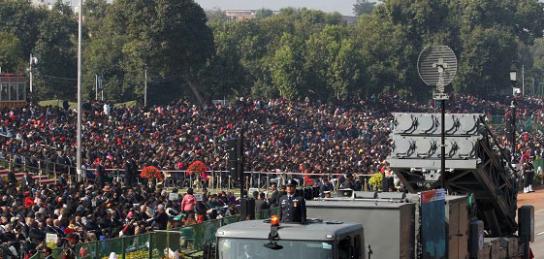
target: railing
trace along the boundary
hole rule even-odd
[[[163,258],[168,256],[168,253],[178,253],[185,256],[201,253],[207,247],[215,243],[215,233],[218,228],[224,225],[239,221],[239,216],[232,216],[219,219],[206,221],[202,223],[165,231],[156,231],[134,236],[128,236],[85,243],[80,243],[71,249],[76,253],[76,258],[82,259],[101,258],[109,258],[111,254],[115,254],[116,258]],[[69,248],[57,248],[53,250],[53,258],[60,258],[63,252]],[[31,257],[33,259],[39,259],[44,257],[40,252]]]
[[[4,164],[5,167],[14,168],[19,168],[24,171],[26,171],[52,176],[55,180],[61,174],[73,177],[77,177],[75,174],[75,167],[46,160],[33,159],[39,165],[33,166],[26,162],[31,160],[27,157],[16,155],[19,159],[15,159],[15,156],[10,154],[10,158],[0,156],[0,164]],[[334,178],[343,175],[342,173],[333,173],[329,174],[321,173],[311,173],[309,174],[297,172],[271,171],[246,171],[245,185],[251,188],[268,189],[271,182],[275,182],[279,184],[284,184],[288,177],[300,177],[307,176],[316,178],[324,176],[328,176],[332,178],[332,182],[336,183]],[[197,176],[186,176],[187,170],[162,170],[165,176],[164,186],[167,187],[175,186],[180,187],[201,187],[199,181],[195,186],[194,181]],[[233,189],[239,184],[238,179],[233,179],[229,171],[219,170],[211,170],[206,172],[210,177],[208,184],[208,188],[219,189]],[[113,181],[122,182],[125,169],[119,168],[109,168],[105,169]],[[363,188],[367,190],[368,180],[373,174],[358,174],[363,183]],[[83,171],[95,171],[94,167]],[[20,160],[23,162],[16,162]]]
[[[239,215],[235,215],[218,219],[206,221],[202,223],[169,230],[160,230],[136,236],[129,236],[85,243],[78,244],[72,249],[76,254],[76,258],[81,259],[102,258],[107,259],[113,252],[119,259],[138,258],[164,258],[173,253],[179,253],[181,258],[199,258],[203,257],[205,253],[211,252],[215,246],[215,232],[222,226],[240,221]],[[60,258],[65,248],[57,248],[53,250],[53,258]],[[271,213],[278,213],[277,209],[263,213],[259,219],[269,218]],[[33,259],[40,259],[45,257],[39,252],[30,258]]]

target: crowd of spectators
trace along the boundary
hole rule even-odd
[[[97,102],[84,105],[83,134],[83,163],[85,168],[96,168],[99,164],[107,168],[124,168],[127,161],[134,160],[138,168],[152,164],[164,170],[184,170],[192,161],[201,160],[212,170],[227,170],[227,139],[235,135],[243,128],[245,135],[246,169],[256,171],[273,171],[325,173],[366,173],[376,171],[379,162],[384,160],[390,151],[391,144],[388,138],[391,127],[391,111],[437,111],[433,102],[421,103],[407,101],[395,96],[385,95],[367,100],[346,101],[339,103],[324,103],[308,101],[260,100],[241,99],[229,105],[217,104],[202,108],[182,99],[165,106],[116,108],[106,103]],[[65,108],[40,107],[34,106],[2,111],[1,131],[10,133],[12,137],[0,137],[0,156],[21,156],[28,165],[37,166],[38,160],[42,163],[53,162],[59,165],[74,166],[76,149],[75,128],[76,113],[66,105]],[[489,119],[501,116],[505,126],[496,128],[501,145],[509,147],[508,128],[511,110],[509,100],[485,100],[467,96],[455,96],[448,103],[448,112],[485,112]],[[542,99],[526,98],[518,103],[518,117],[521,122],[531,117],[534,125],[543,125]],[[521,148],[532,148],[533,152],[540,151],[541,146],[526,146],[539,141],[522,141]],[[537,131],[529,131],[529,137],[541,138],[542,134]],[[519,125],[518,131],[523,132],[526,125]]]
[[[109,184],[100,189],[95,184],[78,184],[67,186],[60,183],[49,185],[30,185],[11,181],[0,187],[0,258],[26,258],[39,250],[46,255],[52,251],[46,247],[46,242],[53,242],[54,246],[63,248],[63,258],[72,258],[79,253],[75,249],[77,242],[88,242],[127,235],[137,235],[152,230],[161,230],[170,229],[185,225],[236,214],[236,199],[232,192],[209,193],[204,189],[195,197],[191,188],[184,195],[176,190],[169,192],[160,188],[151,189],[145,185],[124,186],[120,184]]]
[[[336,174],[346,174],[341,187],[361,188],[356,175],[384,171],[382,162],[390,152],[391,143],[388,137],[392,126],[391,112],[437,111],[438,107],[431,101],[423,103],[408,101],[391,94],[367,99],[328,103],[308,100],[288,101],[282,99],[268,100],[241,98],[231,104],[221,102],[203,108],[183,99],[163,106],[141,107],[114,107],[108,103],[96,102],[84,104],[83,129],[83,166],[88,169],[121,168],[142,168],[147,165],[153,165],[163,170],[184,170],[192,161],[201,160],[212,170],[227,170],[227,140],[243,131],[245,135],[245,148],[246,170]],[[153,189],[136,183],[124,184],[99,185],[76,183],[69,186],[61,175],[59,183],[47,185],[25,182],[18,189],[15,177],[0,180],[0,239],[4,251],[13,250],[20,256],[39,249],[46,233],[58,235],[58,246],[68,246],[72,243],[142,233],[152,228],[164,229],[169,224],[181,224],[173,219],[174,211],[187,215],[196,222],[234,212],[235,199],[233,193],[204,194],[199,202],[190,193],[174,201],[160,188]],[[66,104],[61,108],[29,106],[18,109],[1,110],[0,133],[0,158],[17,160],[35,168],[50,163],[66,166],[66,174],[74,171],[76,146],[75,131],[76,112]],[[518,102],[518,149],[523,160],[544,154],[542,124],[544,126],[543,99],[525,98]],[[501,146],[508,148],[511,116],[510,102],[504,99],[486,100],[468,96],[453,96],[448,103],[448,112],[474,112],[485,113]],[[333,189],[329,179],[323,179],[327,186],[321,195]],[[274,198],[257,207],[274,204]],[[226,208],[230,209],[219,212],[209,208]],[[256,193],[257,200],[264,200],[263,194]],[[498,126],[492,124],[496,117],[501,122]]]

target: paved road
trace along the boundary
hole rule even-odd
[[[532,250],[536,258],[544,258],[544,188],[533,193],[526,194],[522,194],[518,195],[518,206],[527,205],[533,205],[535,208],[535,242],[531,244]]]

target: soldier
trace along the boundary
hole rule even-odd
[[[525,179],[524,189],[524,193],[534,192],[532,188],[532,185],[534,177],[534,168],[532,164],[532,162],[527,162],[523,164],[523,171]]]
[[[306,220],[306,211],[305,202],[304,198],[296,193],[296,189],[297,183],[295,180],[291,179],[287,181],[286,187],[287,194],[282,196],[279,201],[280,205],[280,212],[281,222],[288,223],[298,222],[299,223],[304,224]]]

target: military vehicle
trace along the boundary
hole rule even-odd
[[[418,113],[394,113],[394,128],[390,136],[394,143],[392,152],[388,160],[390,166],[402,182],[404,190],[412,194],[396,193],[357,192],[343,191],[339,197],[306,202],[307,216],[326,220],[338,220],[361,225],[364,230],[360,246],[367,252],[351,258],[530,258],[529,244],[534,240],[534,208],[530,206],[517,207],[517,193],[521,175],[508,157],[508,151],[500,147],[482,114],[448,114],[445,119],[446,137],[446,170],[442,173],[439,143],[440,122],[438,114]],[[218,250],[220,257],[224,249],[229,249],[222,240],[227,232],[229,240],[238,240],[237,248],[245,246],[255,252],[252,258],[275,258],[274,254],[263,252],[262,246],[268,242],[266,225],[263,221],[256,222],[250,221],[225,226],[218,230]],[[433,215],[423,210],[421,195],[427,191],[442,188],[442,192],[455,195],[446,195],[440,200],[444,202],[441,212],[443,220],[438,223],[425,220],[421,215]],[[287,227],[300,242],[315,242],[317,229],[325,230],[325,223]],[[442,232],[433,238],[440,238],[440,248],[422,237],[422,229],[431,229],[434,227]],[[292,258],[308,256],[288,249],[280,255],[288,255]],[[325,258],[339,258],[340,251],[332,250]],[[440,253],[439,257],[428,255],[433,249]],[[280,238],[289,240],[290,234],[285,234]],[[245,258],[232,256],[218,258]],[[308,255],[314,256],[309,250]]]
[[[216,258],[221,259],[278,258],[301,258],[324,259],[361,259],[366,258],[365,253],[363,229],[361,224],[346,223],[338,221],[327,221],[315,219],[309,219],[306,224],[280,223],[278,218],[274,217],[269,220],[254,220],[238,222],[221,227],[216,233],[217,243]]]

